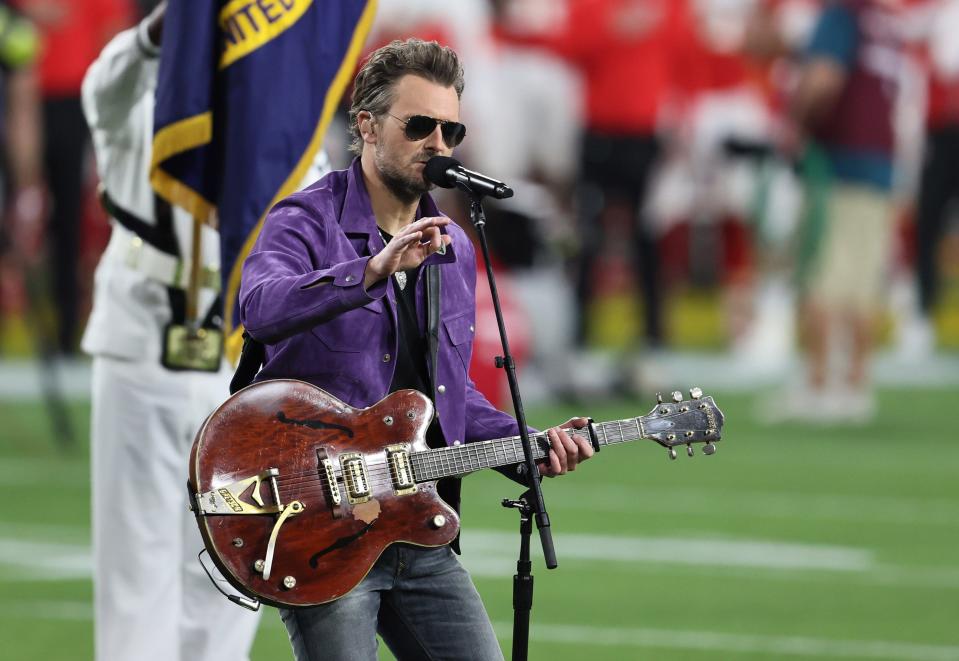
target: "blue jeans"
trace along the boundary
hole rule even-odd
[[[387,548],[366,577],[347,595],[331,603],[300,609],[280,609],[280,615],[287,628],[297,661],[377,661],[377,632],[399,661],[448,660],[502,661],[503,656],[482,602],[468,574],[448,546],[430,549],[395,543]]]

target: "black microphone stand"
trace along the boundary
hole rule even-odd
[[[482,206],[482,194],[475,191],[466,184],[459,181],[457,185],[470,196],[470,217],[479,237],[504,355],[496,357],[496,367],[505,368],[524,454],[527,480],[530,488],[517,500],[503,500],[503,506],[519,509],[521,517],[520,532],[521,536],[520,553],[513,585],[514,626],[512,661],[526,661],[528,654],[529,623],[533,592],[533,580],[529,555],[529,540],[532,530],[530,513],[538,528],[547,569],[556,569],[557,563],[553,543],[549,518],[546,510],[537,468],[533,458],[523,405],[521,400],[514,362],[509,347],[503,315],[493,272],[485,230],[486,219]]]

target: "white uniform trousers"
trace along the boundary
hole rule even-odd
[[[96,661],[239,661],[247,659],[260,616],[228,601],[214,588],[196,558],[203,544],[187,499],[188,458],[195,434],[205,417],[228,396],[229,373],[225,368],[218,374],[168,371],[158,364],[96,356],[93,362],[91,447]]]

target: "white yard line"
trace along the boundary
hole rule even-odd
[[[959,661],[959,647],[953,646],[883,641],[834,640],[808,637],[730,634],[704,631],[610,628],[578,625],[538,624],[534,622],[531,627],[531,640],[533,645],[540,646],[547,644],[578,644],[587,647],[608,646],[735,653],[752,653],[768,658],[796,655],[808,657],[867,659],[894,659],[906,661]],[[512,624],[498,621],[494,627],[500,639],[509,639],[512,633]]]
[[[913,567],[879,563],[870,549],[849,547],[787,543],[766,540],[742,540],[718,539],[707,536],[671,537],[648,537],[583,534],[556,534],[555,539],[558,556],[565,563],[590,563],[601,561],[615,567],[615,571],[645,572],[656,571],[663,565],[681,565],[692,571],[762,580],[824,580],[895,586],[959,589],[959,566]],[[64,580],[90,578],[92,563],[89,542],[80,526],[0,524],[0,581]],[[512,532],[466,528],[463,533],[463,564],[477,577],[497,577],[510,574],[515,566],[518,537]],[[537,569],[540,565],[538,547],[534,544],[533,552]]]
[[[581,645],[586,648],[605,647],[619,647],[645,649],[686,650],[719,653],[757,654],[766,659],[793,656],[850,659],[895,659],[903,661],[959,661],[959,647],[953,646],[887,641],[837,640],[810,637],[733,634],[706,631],[603,627],[542,623],[536,622],[534,615],[531,631],[531,645],[540,648],[547,645]],[[0,619],[10,620],[21,619],[56,621],[93,621],[92,605],[85,601],[18,601],[14,603],[0,602]],[[494,627],[500,639],[509,641],[512,634],[512,623],[496,622]],[[267,617],[263,623],[270,628],[278,628],[278,621]]]
[[[92,574],[92,562],[89,544],[70,544],[19,540],[0,537],[0,580],[10,582],[55,581],[64,580],[89,579]]]
[[[587,534],[557,534],[554,541],[558,552],[568,559],[591,560],[602,560],[621,563],[661,563],[793,570],[866,571],[875,568],[873,554],[870,550],[846,547],[784,543],[762,540],[730,540],[702,538],[634,537]],[[469,550],[469,556],[513,556],[519,535],[497,531],[479,531],[467,529],[463,533],[463,546]]]
[[[703,513],[706,504],[722,503],[724,516],[753,518],[758,516],[780,519],[846,521],[887,524],[944,526],[952,528],[959,525],[959,499],[906,497],[873,495],[792,493],[779,491],[758,491],[702,489],[684,487],[680,489],[659,488],[655,490],[622,486],[581,486],[570,483],[551,491],[547,497],[553,508],[616,512],[640,512]]]

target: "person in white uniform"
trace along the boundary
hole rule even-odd
[[[112,235],[95,273],[94,304],[81,347],[93,357],[91,445],[95,624],[95,655],[97,660],[234,661],[248,658],[259,616],[229,602],[213,585],[196,558],[203,544],[185,495],[189,453],[195,433],[206,416],[228,396],[231,371],[224,361],[219,372],[173,371],[161,365],[164,329],[175,317],[189,278],[193,220],[184,210],[158,202],[149,182],[159,48],[165,2],[138,25],[115,36],[88,71],[82,89],[83,108],[92,133],[103,200],[112,218]],[[198,315],[214,326],[218,324],[219,248],[216,230],[203,226]],[[322,174],[323,152],[304,181],[309,184]]]

